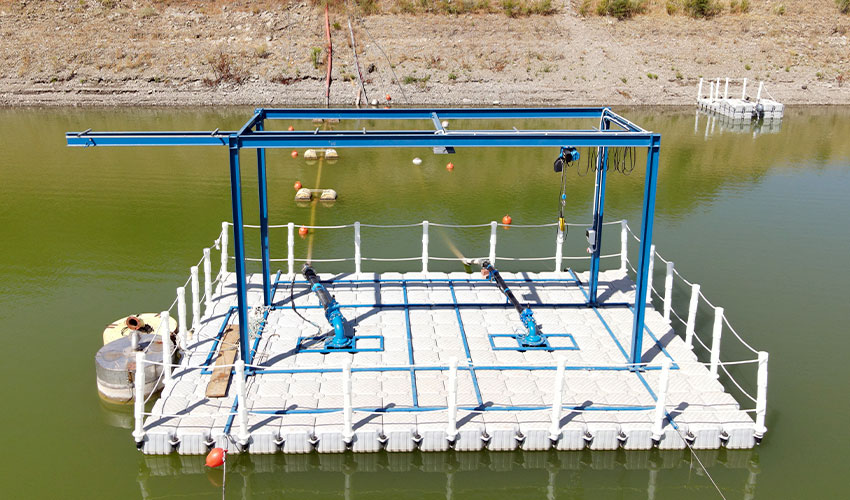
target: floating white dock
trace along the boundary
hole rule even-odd
[[[743,120],[762,119],[766,121],[771,120],[781,120],[784,113],[784,105],[771,98],[762,97],[763,93],[767,92],[764,86],[764,82],[760,82],[755,99],[751,99],[747,93],[747,79],[743,79],[740,98],[730,97],[729,88],[731,80],[726,78],[721,92],[721,79],[719,78],[714,81],[709,81],[709,92],[707,96],[703,96],[703,79],[700,79],[697,96],[697,105],[699,109],[725,116],[733,120]]]
[[[138,405],[136,436],[145,454],[205,454],[212,445],[234,452],[275,453],[411,451],[544,450],[683,449],[687,441],[694,449],[751,449],[764,431],[767,355],[743,363],[758,367],[758,392],[755,409],[745,409],[720,385],[718,369],[727,370],[718,353],[724,321],[722,308],[716,308],[709,363],[699,362],[690,344],[703,341],[692,331],[700,293],[694,284],[684,340],[671,328],[671,295],[674,270],[668,263],[663,312],[647,307],[641,367],[627,364],[633,321],[634,284],[626,273],[626,227],[623,223],[622,267],[600,273],[600,307],[587,307],[587,272],[501,273],[517,297],[531,308],[551,349],[522,350],[510,335],[523,330],[519,317],[494,284],[473,273],[404,273],[320,275],[358,338],[356,352],[321,352],[323,336],[333,334],[317,299],[301,276],[282,275],[274,283],[272,307],[255,314],[252,375],[241,385],[239,361],[226,397],[209,399],[204,395],[225,328],[237,319],[234,274],[220,271],[215,292],[205,296],[206,312],[201,316],[197,272],[193,271],[194,334],[188,331],[183,317],[177,343],[184,345],[181,364],[165,371],[172,377],[143,423]],[[262,303],[262,274],[249,275],[248,303]],[[212,293],[208,250],[205,250],[205,289]]]

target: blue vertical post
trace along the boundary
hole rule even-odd
[[[238,138],[234,135],[229,137],[230,178],[231,182],[231,189],[233,220],[235,268],[236,274],[238,315],[239,322],[240,344],[241,359],[247,364],[251,364],[251,357],[248,330],[248,311],[244,251],[244,235],[241,190],[241,174],[240,170]]]
[[[629,362],[635,365],[641,363],[647,288],[648,284],[648,271],[652,238],[658,168],[661,136],[653,133],[650,147],[648,148],[644,198],[640,234],[639,260],[638,262],[634,322]]]
[[[588,304],[594,307],[597,303],[598,278],[600,263],[602,232],[602,226],[604,209],[605,187],[607,175],[608,155],[608,147],[603,147],[598,157],[593,208],[592,228],[595,232],[595,238],[593,244],[593,251],[591,255],[591,260],[589,286],[589,297]],[[610,128],[610,122],[603,117],[601,121],[601,130],[607,130]]]
[[[271,306],[270,262],[269,249],[268,224],[267,180],[266,167],[266,155],[265,148],[257,148],[257,161],[259,200],[260,234],[263,281],[263,302],[265,306]],[[264,128],[264,122],[262,117],[256,122],[256,130],[261,132]]]

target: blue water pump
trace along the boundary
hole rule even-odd
[[[495,282],[502,292],[512,304],[520,315],[520,318],[527,331],[527,335],[518,335],[517,340],[522,347],[538,347],[546,345],[546,339],[540,332],[531,309],[519,303],[517,299],[498,272],[489,261],[485,259],[481,263],[482,269],[488,272],[487,278]]]
[[[330,294],[321,282],[314,269],[305,263],[301,273],[311,285],[311,291],[317,295],[321,304],[324,309],[326,319],[333,328],[334,334],[332,338],[326,341],[325,346],[328,349],[349,349],[353,347],[354,343],[354,339],[346,335],[345,329],[346,321],[341,312],[339,304]]]

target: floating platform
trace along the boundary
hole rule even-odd
[[[733,120],[782,120],[785,105],[771,98],[761,98],[764,91],[764,83],[760,82],[756,98],[752,100],[747,94],[747,80],[743,79],[742,93],[740,98],[729,97],[729,90],[730,79],[726,77],[724,89],[721,93],[721,82],[719,78],[715,81],[709,82],[709,96],[702,96],[703,79],[700,80],[697,97],[697,105],[699,109],[727,117]]]
[[[183,358],[144,423],[140,447],[145,454],[205,454],[211,446],[248,453],[303,453],[378,452],[508,450],[601,450],[684,449],[687,441],[695,449],[747,449],[756,444],[756,424],[658,311],[647,307],[641,367],[626,364],[633,323],[634,284],[623,269],[600,272],[598,307],[587,307],[587,273],[501,273],[515,294],[532,309],[551,349],[522,349],[512,336],[523,331],[519,316],[493,283],[466,273],[404,273],[321,275],[357,338],[355,352],[323,352],[323,337],[333,334],[317,299],[303,279],[278,276],[274,283],[272,306],[264,311],[265,320],[251,330],[254,354],[243,402],[238,402],[236,376],[224,397],[211,399],[205,395],[224,331],[236,321],[235,274],[221,274],[217,290],[185,346]],[[664,361],[669,360],[665,408],[674,424],[665,419],[660,437],[652,439]],[[558,358],[564,358],[565,374],[557,426],[552,426]],[[456,436],[452,440],[450,368],[457,359]],[[253,274],[248,279],[248,303],[262,303],[262,274]],[[350,362],[351,401],[346,403],[343,367]],[[238,436],[239,405],[246,414],[248,435]]]

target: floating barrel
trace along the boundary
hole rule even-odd
[[[126,403],[134,400],[134,383],[136,368],[136,351],[133,347],[131,334],[108,343],[98,351],[95,358],[96,366],[97,387],[99,393],[103,399],[116,403]],[[162,369],[163,354],[161,338],[153,334],[139,334],[138,347],[145,352],[145,359],[160,364],[145,364],[145,385],[144,392],[146,396],[161,389],[163,384],[159,379]]]
[[[301,188],[295,193],[295,202],[310,202],[313,198],[314,194],[318,194],[320,201],[334,201],[337,199],[338,195],[336,191],[332,189],[315,189]]]
[[[296,192],[295,197],[295,201],[310,201],[312,198],[312,193],[310,189],[306,188],[301,188]]]

